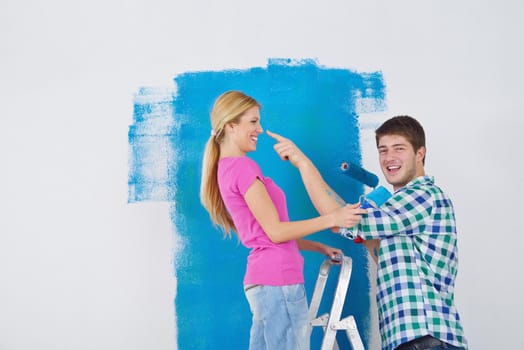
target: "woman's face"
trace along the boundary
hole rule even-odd
[[[245,154],[256,150],[258,135],[262,133],[263,131],[260,121],[259,107],[255,106],[246,111],[241,117],[238,123],[232,123],[231,125],[232,131],[231,136],[240,153]]]

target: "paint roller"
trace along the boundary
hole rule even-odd
[[[377,186],[379,182],[378,176],[351,162],[342,162],[340,166],[342,173],[367,186],[373,188],[373,190],[360,198],[361,208],[365,209],[374,207],[377,208],[386,202],[392,195],[384,186]],[[346,238],[353,239],[355,243],[360,243],[364,240],[359,236],[355,236],[351,230],[347,228],[340,228],[339,233]]]
[[[378,185],[379,181],[378,176],[351,162],[342,162],[340,166],[341,171],[346,175],[361,183],[370,187],[374,188]]]

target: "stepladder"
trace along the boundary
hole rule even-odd
[[[340,256],[340,269],[337,283],[330,311],[321,315],[318,315],[321,302],[323,298],[324,292],[331,268],[336,262],[331,259],[327,259],[321,264],[308,312],[309,325],[308,328],[308,339],[310,339],[314,327],[322,327],[323,331],[323,336],[320,350],[339,350],[339,346],[337,342],[336,337],[338,331],[345,331],[352,349],[353,350],[365,350],[357,328],[356,322],[353,316],[347,316],[341,319],[343,308],[345,303],[352,270],[352,261],[350,257]]]

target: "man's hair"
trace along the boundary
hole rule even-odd
[[[412,146],[415,152],[422,147],[425,147],[425,133],[422,126],[415,118],[405,115],[396,116],[384,122],[375,132],[377,148],[378,147],[380,137],[387,135],[397,135],[405,137]]]

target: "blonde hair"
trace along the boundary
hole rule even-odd
[[[224,237],[231,237],[231,231],[237,231],[234,223],[225,206],[219,190],[217,177],[218,163],[220,156],[220,144],[224,139],[224,129],[227,124],[232,123],[238,123],[242,115],[249,109],[253,107],[260,107],[259,103],[254,99],[239,91],[228,91],[219,96],[214,103],[211,113],[211,135],[206,144],[203,157],[200,193],[200,199],[203,206],[207,210],[214,225],[219,226],[224,233]]]

